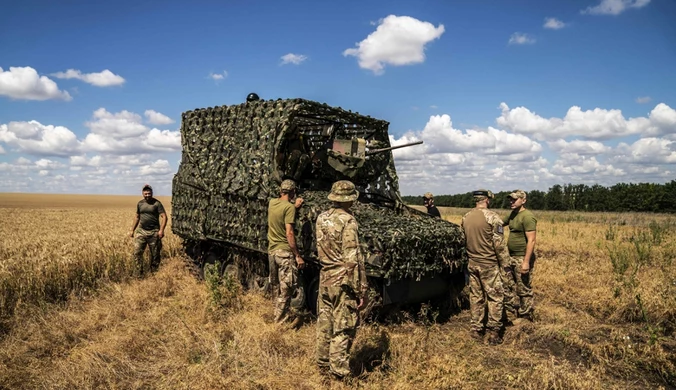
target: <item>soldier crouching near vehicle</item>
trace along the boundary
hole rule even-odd
[[[295,222],[296,209],[301,206],[303,198],[296,198],[294,204],[296,186],[294,181],[286,179],[280,184],[280,196],[274,199],[270,199],[268,209],[268,248],[271,284],[278,289],[274,309],[274,321],[280,323],[289,320],[290,302],[298,283],[298,269],[303,269],[305,264],[297,248],[293,226]]]
[[[349,209],[360,195],[351,181],[343,180],[334,183],[327,199],[334,201],[334,207],[319,215],[316,224],[316,234],[318,255],[321,266],[318,304],[317,337],[316,353],[318,365],[324,372],[328,371],[339,379],[350,375],[349,361],[350,351],[359,321],[359,311],[366,303],[367,284],[363,260],[358,241],[358,223]]]
[[[144,274],[143,260],[143,256],[146,246],[148,246],[151,258],[150,267],[151,272],[157,271],[159,267],[161,258],[162,240],[167,222],[168,218],[164,208],[161,202],[153,197],[153,188],[146,183],[142,189],[143,200],[139,201],[137,205],[136,215],[133,224],[129,237],[134,238],[134,234],[136,234],[134,255],[139,276]]]
[[[469,258],[468,270],[469,274],[470,305],[471,317],[471,337],[482,341],[485,330],[489,332],[488,343],[493,345],[502,343],[501,333],[503,329],[503,309],[504,293],[502,275],[502,268],[509,263],[509,255],[504,240],[502,219],[494,212],[487,209],[494,194],[486,190],[479,190],[472,193],[477,206],[463,216],[461,225],[465,233],[467,253]],[[488,317],[484,329],[484,314],[487,308]]]

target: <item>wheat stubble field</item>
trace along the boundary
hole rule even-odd
[[[314,321],[296,330],[273,324],[271,300],[261,295],[241,292],[235,287],[199,281],[190,274],[180,253],[180,240],[169,231],[164,241],[162,264],[158,273],[141,277],[134,274],[131,239],[127,237],[138,196],[32,195],[0,193],[0,389],[108,388],[113,389],[320,389],[324,388],[405,389],[482,389],[491,388],[560,389],[676,389],[676,264],[676,216],[653,214],[626,214],[535,212],[539,220],[534,283],[537,315],[535,323],[508,327],[504,344],[493,348],[467,338],[469,318],[467,310],[442,323],[430,322],[428,316],[412,314],[397,324],[362,324],[353,350],[354,364],[360,375],[349,383],[330,382],[320,375],[314,364]],[[458,223],[466,209],[442,209],[443,218]],[[170,198],[158,197],[170,210]]]

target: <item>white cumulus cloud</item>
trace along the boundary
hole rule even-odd
[[[569,142],[562,139],[556,141],[547,143],[551,150],[560,153],[572,153],[582,155],[597,155],[605,153],[612,149],[600,142],[596,141],[573,140]]]
[[[132,137],[136,137],[147,132],[147,127],[142,124],[142,119],[140,115],[125,110],[114,114],[109,112],[104,108],[100,108],[93,112],[93,120],[86,122],[85,125],[90,129],[93,134],[101,135],[107,137],[123,138]]]
[[[44,125],[36,121],[30,121],[28,122],[10,122],[7,124],[0,124],[0,141],[10,146],[19,148],[16,151],[35,155],[52,156],[67,156],[79,152],[81,144],[77,139],[76,135],[66,127],[60,126]]]
[[[399,66],[422,63],[425,59],[425,46],[432,41],[439,38],[444,33],[445,29],[443,25],[436,27],[431,23],[422,21],[409,16],[402,16],[390,15],[379,21],[378,27],[362,41],[357,43],[355,48],[350,48],[343,51],[343,55],[356,57],[361,68],[370,70],[377,75],[383,74],[386,65]]]
[[[33,100],[37,100],[42,101],[52,99],[69,101],[73,99],[67,91],[60,90],[54,81],[45,76],[40,76],[34,68],[30,67],[10,67],[8,71],[4,71],[0,66],[0,94],[14,99]]]
[[[67,71],[54,73],[53,76],[60,79],[77,79],[98,87],[116,86],[124,84],[126,80],[122,77],[113,73],[110,70],[106,69],[100,72],[87,73],[83,73],[79,70],[73,69],[68,69]]]
[[[597,5],[588,7],[580,12],[583,14],[602,15],[618,15],[631,8],[641,8],[649,4],[651,0],[603,0]]]
[[[144,114],[148,123],[158,125],[165,125],[170,124],[175,122],[174,120],[163,114],[152,110],[145,110]]]
[[[290,53],[283,55],[281,58],[281,65],[289,64],[293,64],[298,65],[305,61],[308,57],[305,55],[299,54]]]
[[[519,45],[530,44],[534,44],[536,41],[536,39],[530,35],[525,33],[515,32],[510,37],[508,44],[512,45],[513,44]]]
[[[620,109],[606,109],[596,108],[592,110],[583,110],[578,106],[571,107],[563,118],[544,118],[524,107],[518,107],[511,109],[504,102],[499,105],[502,113],[496,120],[497,125],[511,130],[516,133],[532,135],[536,139],[540,140],[547,139],[551,140],[562,139],[571,136],[578,136],[588,139],[609,139],[638,134],[646,136],[656,136],[676,133],[676,110],[663,103],[657,104],[647,117],[630,118],[626,120]]]
[[[543,25],[544,28],[557,30],[562,28],[566,26],[567,25],[563,22],[555,18],[545,18],[545,22]]]

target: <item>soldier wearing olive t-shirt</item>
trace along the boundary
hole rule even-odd
[[[510,261],[508,273],[512,282],[507,284],[507,290],[505,308],[508,316],[526,319],[532,321],[533,307],[533,296],[532,283],[533,269],[535,262],[535,256],[534,252],[536,239],[536,230],[537,220],[531,211],[525,208],[527,196],[523,190],[516,190],[509,195],[512,212],[503,219],[504,226],[509,226],[508,248],[510,256]]]
[[[303,198],[296,198],[296,186],[294,181],[286,179],[280,184],[280,197],[269,200],[268,215],[268,249],[271,284],[277,292],[274,309],[275,321],[279,323],[291,320],[291,314],[296,317],[297,313],[290,313],[290,301],[298,285],[298,270],[304,268],[305,264],[297,248],[294,229],[296,211],[302,204]]]
[[[142,194],[144,199],[138,202],[135,219],[129,236],[132,238],[136,235],[134,242],[135,246],[134,255],[139,275],[144,274],[143,256],[147,245],[151,256],[150,266],[151,273],[157,271],[160,264],[162,244],[162,240],[167,222],[168,218],[162,203],[157,199],[153,197],[153,190],[151,186],[147,184],[142,188]]]

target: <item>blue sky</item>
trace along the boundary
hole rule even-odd
[[[144,182],[154,183],[157,195],[170,195],[171,180],[180,159],[180,113],[196,108],[240,103],[253,90],[266,99],[301,97],[316,100],[388,120],[393,143],[422,139],[425,145],[395,152],[402,194],[457,193],[484,186],[497,191],[517,188],[545,190],[555,183],[667,182],[675,177],[676,158],[676,2],[669,0],[482,1],[206,2],[153,1],[78,2],[26,1],[5,5],[0,23],[0,192],[44,192],[138,194]]]

